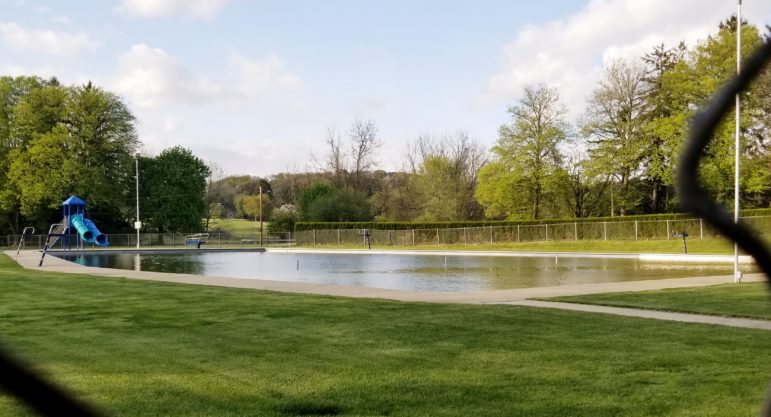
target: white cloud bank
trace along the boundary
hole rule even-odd
[[[116,12],[135,17],[153,18],[164,17],[175,17],[195,19],[211,19],[215,17],[227,3],[229,0],[123,0],[120,5],[116,8]]]
[[[219,77],[189,71],[163,49],[152,48],[144,44],[136,44],[119,57],[117,73],[110,85],[114,90],[131,100],[133,104],[147,108],[157,107],[170,104],[203,104],[214,101],[225,101],[231,104],[255,99],[282,91],[293,90],[301,86],[302,82],[300,78],[287,70],[279,57],[275,55],[270,55],[261,60],[250,59],[237,53],[232,53],[228,61],[230,71],[227,75]]]
[[[684,40],[689,46],[717,30],[717,23],[736,12],[736,2],[721,0],[592,0],[582,10],[568,17],[542,24],[529,26],[520,32],[515,39],[503,48],[503,69],[489,77],[485,91],[474,101],[476,105],[484,107],[506,101],[511,102],[520,96],[524,86],[542,84],[557,87],[572,116],[579,114],[602,72],[602,65],[616,58],[634,58],[649,52],[654,46],[663,43],[669,48]],[[743,17],[753,23],[765,26],[771,19],[771,1],[744,1]]]
[[[76,33],[63,31],[45,30],[32,30],[23,27],[13,22],[8,23],[0,23],[0,38],[6,47],[24,53],[34,53],[57,56],[70,57],[76,57],[92,51],[97,47],[98,43],[83,32]]]

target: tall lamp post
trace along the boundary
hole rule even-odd
[[[736,105],[735,114],[735,189],[734,220],[737,224],[739,220],[740,200],[739,178],[740,172],[740,116],[741,112],[740,103],[740,95],[737,91],[735,98]],[[738,0],[737,25],[736,33],[737,37],[737,75],[741,70],[741,36],[742,16],[741,12],[742,0]],[[739,268],[738,253],[738,243],[734,244],[734,282],[739,283],[742,278],[742,273]]]
[[[136,220],[134,224],[136,231],[137,235],[137,239],[136,248],[139,249],[140,247],[140,233],[141,225],[139,209],[139,170],[138,163],[139,153],[135,153],[135,173],[136,195]]]
[[[262,191],[262,187],[260,184],[259,191],[259,218],[260,224],[259,228],[260,232],[260,246],[263,246],[263,218]]]

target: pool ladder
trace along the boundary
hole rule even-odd
[[[68,224],[68,219],[65,217],[61,222],[56,224],[52,224],[49,228],[48,234],[47,234],[40,261],[38,266],[42,267],[47,250],[53,246],[59,239],[61,237],[65,236],[66,232],[69,229]]]

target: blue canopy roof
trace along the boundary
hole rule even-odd
[[[64,206],[86,206],[86,204],[83,200],[76,196],[72,195],[61,204]]]

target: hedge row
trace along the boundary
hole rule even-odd
[[[668,213],[664,214],[637,215],[618,217],[570,218],[564,219],[548,219],[524,221],[499,221],[495,220],[481,221],[429,222],[296,222],[294,231],[348,229],[392,230],[431,229],[439,229],[473,227],[508,226],[543,224],[576,223],[609,222],[630,221],[675,220],[695,218],[694,214],[686,213]],[[759,216],[766,216],[771,215],[771,207],[761,209],[747,209],[740,212],[742,217]]]

